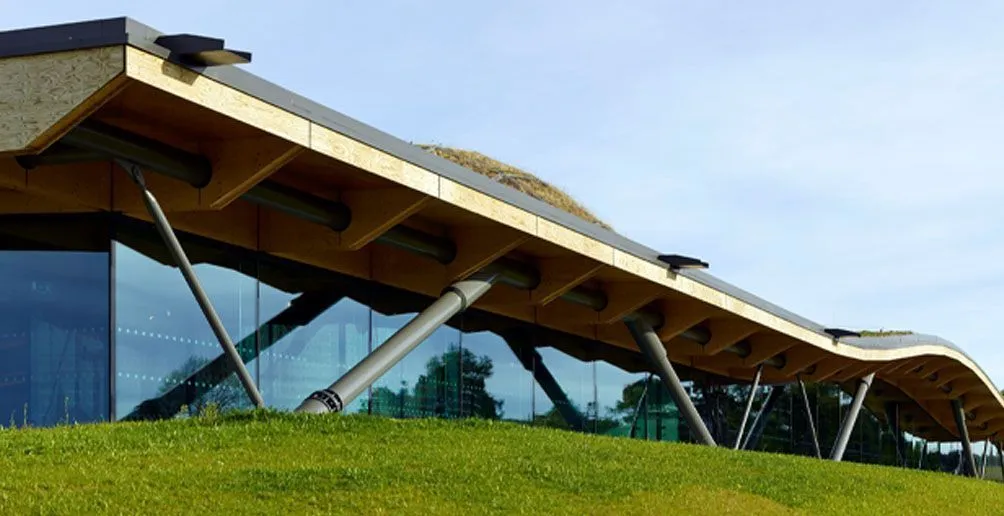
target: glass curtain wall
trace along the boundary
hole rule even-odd
[[[110,416],[109,379],[110,363],[110,327],[109,293],[110,258],[106,220],[102,217],[71,216],[0,217],[0,355],[0,424],[7,426],[46,426],[107,420]]]
[[[0,424],[17,426],[167,417],[197,413],[212,405],[222,410],[247,407],[248,400],[195,300],[152,225],[109,216],[76,214],[72,216],[0,216],[0,272],[4,277],[0,303]],[[608,362],[583,360],[538,340],[533,330],[526,344],[534,353],[521,355],[501,336],[474,326],[466,332],[462,316],[438,330],[348,406],[345,411],[399,417],[479,417],[651,440],[692,440],[665,388],[652,374],[628,372]],[[409,321],[426,300],[332,273],[228,247],[196,237],[180,235],[197,273],[269,406],[291,410],[313,391],[328,386]],[[844,460],[949,470],[958,467],[958,448],[946,447],[944,453],[909,436],[898,456],[895,437],[881,418],[866,410],[860,415]],[[797,385],[784,386],[755,449],[813,455],[803,401]],[[691,382],[688,387],[703,416],[723,444],[733,443],[748,387]],[[806,384],[823,454],[827,455],[852,399],[833,385]],[[557,389],[542,387],[534,376],[546,372],[556,381]],[[753,405],[750,426],[769,389],[762,387]],[[396,303],[408,309],[386,311]]]

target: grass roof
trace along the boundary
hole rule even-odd
[[[533,174],[494,159],[478,152],[435,145],[422,144],[418,145],[425,150],[485,176],[497,182],[510,187],[587,221],[607,229],[611,227],[562,190],[541,179]]]
[[[862,330],[859,332],[862,337],[877,337],[898,336],[911,335],[915,332],[906,330]]]

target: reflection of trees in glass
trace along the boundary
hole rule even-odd
[[[486,382],[493,374],[493,364],[490,356],[478,356],[468,349],[452,345],[443,354],[430,358],[425,367],[425,372],[419,376],[410,391],[405,381],[396,391],[386,386],[374,387],[371,396],[371,405],[375,413],[399,417],[425,416],[454,417],[460,415],[499,420],[502,416],[503,401],[496,399],[487,391]],[[362,411],[368,410],[363,406]]]
[[[221,411],[225,411],[248,407],[249,403],[242,385],[235,374],[231,374],[223,381],[216,385],[198,385],[189,384],[185,387],[196,392],[191,403],[188,407],[188,415],[194,415],[201,413],[210,405]],[[158,396],[162,395],[188,379],[213,359],[191,355],[183,364],[167,375],[158,390]],[[142,403],[139,408],[139,412],[149,416],[151,411],[160,411],[164,408],[158,403],[159,399],[155,397]],[[158,414],[162,417],[172,417],[178,414]]]

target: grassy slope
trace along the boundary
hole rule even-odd
[[[309,512],[323,511],[408,513],[513,512],[588,514],[665,514],[671,512],[714,514],[862,513],[999,514],[1004,504],[1004,486],[946,475],[846,463],[837,464],[805,458],[707,448],[681,444],[642,442],[482,421],[394,420],[358,416],[310,417],[269,414],[240,414],[218,419],[65,427],[50,430],[0,431],[0,507],[4,513],[179,512],[274,513],[280,511]]]

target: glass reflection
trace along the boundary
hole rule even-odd
[[[109,418],[109,279],[109,256],[106,252],[16,250],[0,250],[0,271],[3,287],[0,291],[0,346],[3,354],[0,369],[0,424],[43,426],[65,423],[101,421]]]
[[[526,422],[531,421],[533,412],[533,376],[519,361],[504,339],[492,332],[476,332],[462,334],[462,343],[465,354],[462,379],[461,412],[463,416]]]
[[[479,365],[477,358],[464,353],[460,347],[460,331],[444,325],[438,329],[372,385],[368,401],[370,413],[403,418],[424,417],[457,417],[460,413],[460,373],[463,362],[474,368]],[[413,314],[385,315],[373,312],[372,321],[372,332],[374,348],[385,341],[415,316]]]
[[[257,364],[260,375],[259,387],[268,406],[289,410],[293,409],[314,391],[328,386],[366,356],[369,352],[369,327],[370,311],[368,307],[333,292],[322,290],[300,293],[288,293],[262,283],[261,287],[260,310],[263,323],[259,332],[261,355],[251,364]],[[366,407],[365,402],[358,397],[343,410],[350,412],[356,412]]]
[[[184,408],[195,414],[211,403],[222,410],[247,407],[251,404],[234,373],[209,381],[197,375],[223,354],[220,345],[178,269],[160,262],[120,242],[115,242],[113,250],[115,254],[116,386],[117,416],[121,419],[173,416]],[[195,263],[195,271],[227,330],[242,355],[253,355],[255,351],[256,285],[253,261],[234,264],[237,270],[204,263]],[[200,254],[198,246],[183,241],[193,263]],[[150,253],[163,253],[163,245],[150,244]],[[257,373],[251,364],[249,370],[254,377]],[[166,257],[155,255],[166,262]]]

